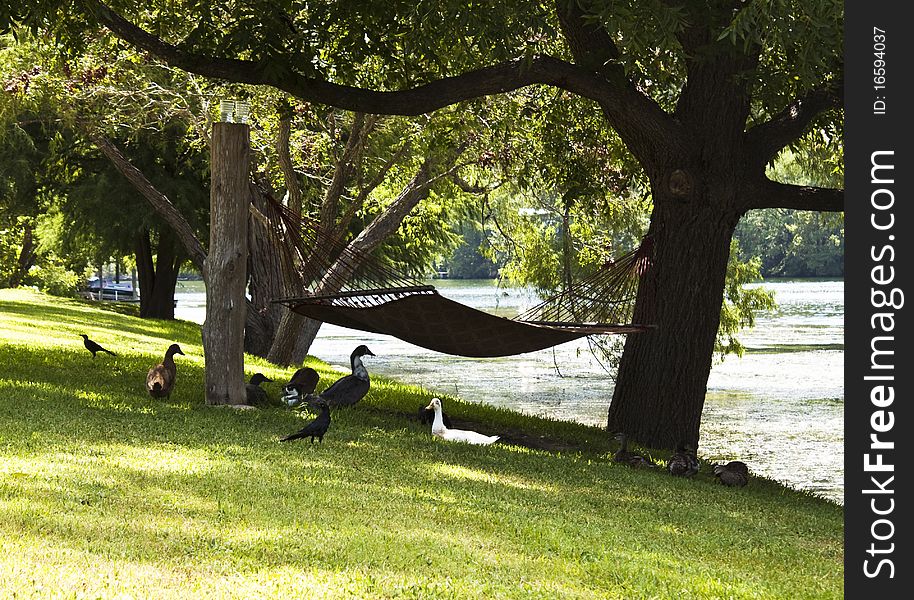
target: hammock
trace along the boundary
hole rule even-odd
[[[266,206],[271,213],[269,223],[285,242],[277,245],[283,261],[283,273],[293,277],[292,288],[303,291],[300,295],[274,300],[303,316],[344,327],[392,336],[431,350],[467,357],[502,357],[540,350],[590,335],[644,332],[653,326],[629,323],[635,300],[638,279],[650,265],[651,243],[648,237],[638,249],[605,264],[592,275],[512,319],[501,317],[472,308],[441,296],[434,287],[396,272],[340,240],[341,236],[322,231],[316,220],[298,216],[273,200]]]

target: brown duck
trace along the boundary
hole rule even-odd
[[[690,444],[684,443],[680,443],[677,447],[676,451],[672,454],[668,462],[667,469],[671,475],[685,477],[691,477],[698,473],[700,469],[700,464],[698,460],[694,449]]]
[[[614,455],[612,461],[624,464],[634,468],[653,468],[654,464],[646,457],[640,454],[628,450],[628,439],[626,434],[619,432],[614,436],[616,440],[620,442],[620,446]]]
[[[179,354],[184,355],[178,344],[172,344],[168,349],[162,362],[149,370],[146,380],[146,388],[151,396],[157,398],[168,398],[173,389],[176,378],[176,366],[173,358],[175,354]]]
[[[732,487],[743,487],[748,483],[749,473],[747,465],[741,461],[731,461],[723,465],[717,464],[713,466],[714,473],[722,484]]]

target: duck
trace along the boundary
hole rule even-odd
[[[362,361],[362,356],[376,356],[363,344],[356,347],[350,357],[352,373],[339,379],[317,396],[331,407],[341,407],[354,405],[366,395],[370,387],[370,380],[369,375]]]
[[[281,442],[286,442],[307,437],[311,437],[311,443],[313,444],[315,436],[322,445],[322,440],[329,428],[331,422],[329,406],[326,401],[320,400],[315,403],[320,412],[318,416],[303,428],[296,432],[280,439]]]
[[[743,487],[748,484],[749,473],[747,465],[741,461],[731,461],[725,464],[716,464],[713,466],[714,474],[722,484],[731,487]]]
[[[417,412],[417,415],[420,422],[425,425],[431,425],[434,421],[435,415],[435,411],[426,406],[420,405]],[[448,415],[442,409],[442,419],[445,427],[450,428],[452,427],[452,423]]]
[[[92,353],[93,360],[98,352],[103,352],[108,354],[112,356],[118,356],[113,352],[106,349],[96,342],[92,340],[85,334],[79,334],[83,339],[84,347]]]
[[[272,382],[273,380],[268,378],[259,372],[251,376],[250,380],[246,385],[246,404],[253,406],[259,406],[263,407],[271,404],[269,396],[266,391],[259,385],[264,382]]]
[[[685,477],[691,477],[699,472],[700,466],[694,449],[690,444],[684,443],[680,443],[668,461],[667,468],[671,475]]]
[[[655,465],[648,458],[640,454],[628,450],[628,439],[626,434],[620,432],[615,435],[615,439],[620,442],[620,446],[614,455],[612,461],[624,464],[634,468],[651,468]]]
[[[185,355],[177,343],[170,345],[165,354],[163,361],[149,370],[146,379],[146,388],[150,395],[155,398],[168,398],[173,389],[176,378],[176,366],[173,358],[175,354]]]
[[[290,379],[288,383],[282,387],[283,393],[282,400],[291,407],[301,404],[306,397],[313,393],[320,377],[315,369],[308,367],[304,367],[297,370]]]
[[[434,418],[431,431],[433,435],[444,440],[462,442],[479,445],[489,445],[500,439],[500,436],[488,436],[474,431],[455,429],[451,429],[445,426],[443,419],[443,412],[441,400],[437,397],[431,399],[430,403],[425,409],[434,411]]]

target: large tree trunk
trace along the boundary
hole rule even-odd
[[[653,238],[653,266],[642,276],[633,322],[656,324],[656,330],[628,336],[620,365],[613,398],[608,414],[608,430],[622,431],[641,443],[658,448],[674,448],[678,442],[687,442],[697,448],[701,416],[719,322],[731,237],[740,216],[739,211],[722,208],[713,198],[704,197],[699,203],[664,199],[656,204],[649,232]]]
[[[231,123],[217,123],[213,126],[211,171],[210,243],[205,265],[206,297],[206,317],[202,331],[205,360],[205,381],[206,403],[212,405],[236,405],[245,403],[243,340],[247,305],[245,295],[247,256],[247,228],[250,198],[248,179],[249,175],[250,131],[248,125]]]

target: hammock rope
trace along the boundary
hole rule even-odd
[[[605,264],[588,277],[512,319],[492,315],[445,298],[432,286],[397,271],[330,232],[324,231],[317,220],[296,213],[271,198],[264,209],[283,274],[285,298],[273,300],[304,316],[346,327],[390,335],[430,349],[457,355],[477,357],[506,356],[542,349],[589,335],[616,333],[640,333],[653,327],[630,323],[640,276],[651,266],[651,239],[646,237],[639,248]]]

